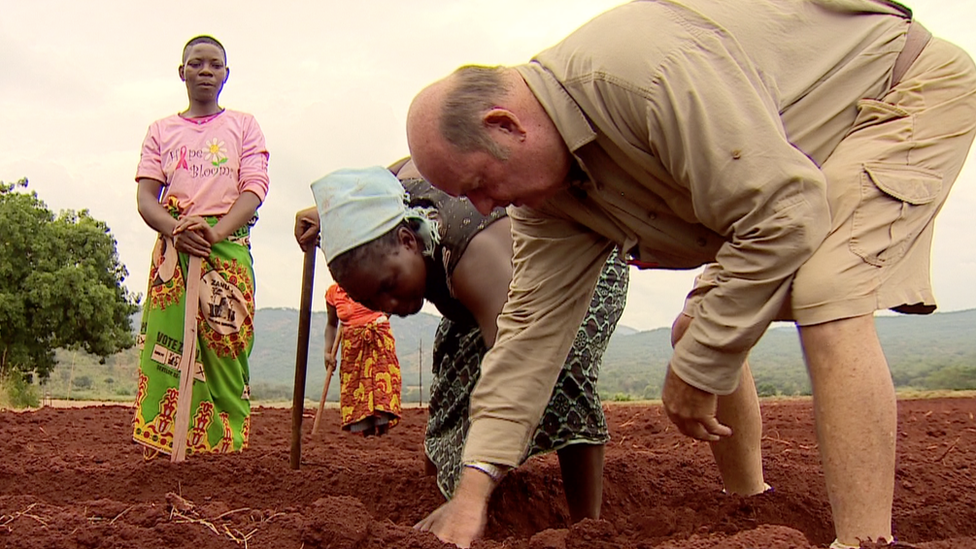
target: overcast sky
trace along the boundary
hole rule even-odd
[[[308,183],[337,168],[387,164],[407,154],[404,123],[409,102],[419,89],[464,64],[518,64],[527,60],[597,14],[621,2],[614,0],[417,0],[363,0],[356,2],[188,2],[0,0],[0,179],[9,182],[28,176],[31,187],[54,211],[86,208],[112,228],[123,264],[129,269],[128,289],[145,294],[153,233],[137,214],[133,179],[143,138],[151,121],[186,109],[186,90],[177,73],[182,47],[191,36],[210,33],[225,44],[231,74],[221,98],[221,106],[253,113],[264,130],[270,152],[271,189],[252,237],[259,307],[299,307],[302,255],[291,235],[296,210],[313,204]],[[935,289],[943,312],[976,307],[976,163],[972,154],[937,224],[933,269]],[[632,271],[630,292],[622,323],[641,330],[671,325],[695,272]],[[906,0],[928,29],[976,54],[976,0]],[[320,255],[317,264],[315,310],[324,310],[324,290],[331,281]]]

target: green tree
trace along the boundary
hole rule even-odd
[[[122,284],[128,273],[118,258],[115,240],[106,224],[92,217],[88,211],[64,211],[55,216],[34,192],[17,192],[28,187],[27,179],[11,184],[0,182],[0,380],[12,372],[19,372],[29,379],[34,375],[46,380],[56,363],[55,348],[80,348],[102,359],[135,344],[129,318],[138,308],[139,296],[131,294]]]

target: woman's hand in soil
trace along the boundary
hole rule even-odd
[[[688,384],[672,372],[669,366],[666,374],[662,397],[663,404],[669,418],[683,434],[704,441],[713,442],[732,435],[732,430],[718,421],[716,416],[717,410],[717,396],[692,386]]]
[[[413,527],[418,530],[432,533],[445,543],[452,543],[464,549],[470,547],[471,543],[482,536],[486,524],[488,499],[495,484],[488,475],[470,468],[465,468],[453,498],[441,506]]]

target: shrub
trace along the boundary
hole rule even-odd
[[[0,379],[0,408],[7,407],[15,408],[38,407],[40,404],[40,400],[37,387],[32,384],[28,376],[21,372],[15,371],[11,371],[4,379]]]
[[[93,385],[93,381],[89,376],[85,375],[74,379],[72,384],[75,388],[82,389],[90,389]]]

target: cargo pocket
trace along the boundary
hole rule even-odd
[[[850,249],[870,265],[883,266],[896,261],[903,256],[909,247],[938,211],[943,184],[941,173],[916,167],[901,165],[870,163],[864,165],[861,176],[861,200],[854,213]]]

